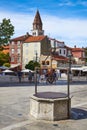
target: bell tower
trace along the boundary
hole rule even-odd
[[[44,30],[42,30],[42,26],[43,26],[41,18],[38,10],[37,11],[33,22],[33,26],[32,35],[35,36],[44,35]]]

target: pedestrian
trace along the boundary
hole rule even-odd
[[[18,77],[20,83],[21,82],[22,74],[22,73],[19,69],[17,73]]]
[[[28,79],[31,84],[32,80],[32,73],[33,72],[29,71],[28,78]]]

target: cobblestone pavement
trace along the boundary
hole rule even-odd
[[[29,99],[32,94],[34,94],[35,89],[34,84],[22,83],[13,83],[7,84],[7,83],[3,85],[0,84],[1,88],[0,86],[0,130],[54,130],[52,129],[59,130],[87,130],[87,83],[86,81],[82,82],[75,81],[74,83],[71,83],[70,88],[71,102],[71,118],[67,120],[55,121],[45,121],[37,120],[30,116],[29,111],[29,104],[30,100]],[[47,85],[44,83],[38,85],[38,92],[42,92],[44,91],[48,92],[49,91],[56,92],[60,92],[67,93],[67,81],[65,80],[59,80],[56,84],[50,85],[49,84]]]

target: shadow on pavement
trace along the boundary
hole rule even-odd
[[[86,119],[87,119],[87,111],[82,109],[76,108],[72,108],[71,111],[71,119],[77,120]]]

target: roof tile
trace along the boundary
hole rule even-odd
[[[46,36],[30,36],[32,37],[28,37],[25,41],[26,43],[31,42],[38,42],[43,40]]]
[[[31,36],[32,35],[24,35],[22,36],[21,36],[11,39],[11,41],[22,41],[27,40],[25,39]]]

